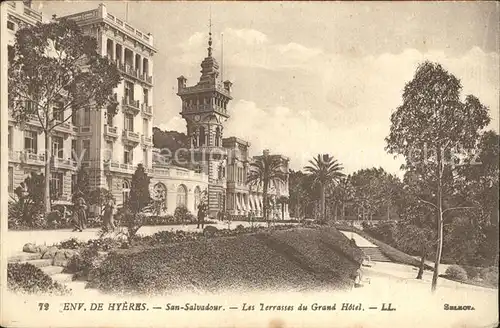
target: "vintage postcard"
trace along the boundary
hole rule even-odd
[[[499,247],[499,3],[495,2],[352,2],[30,1],[3,1],[1,5],[1,255],[0,324],[4,327],[243,327],[253,328],[380,327],[497,327]]]

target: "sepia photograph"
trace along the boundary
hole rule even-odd
[[[1,252],[0,325],[7,327],[246,327],[250,328],[349,327],[498,327],[499,210],[500,8],[498,2],[437,2],[148,1],[23,1],[1,2]]]

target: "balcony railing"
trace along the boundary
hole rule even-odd
[[[139,143],[140,141],[140,137],[138,133],[128,130],[124,130],[122,136],[123,139],[127,141],[130,141],[135,143]]]
[[[115,138],[119,137],[118,136],[117,127],[107,125],[106,123],[104,126],[104,135],[107,136]]]
[[[126,64],[124,65],[119,65],[123,67],[124,68],[121,68],[125,73],[133,77],[137,78],[139,77],[139,73],[138,69],[134,69],[134,67],[130,65]]]
[[[140,111],[140,107],[139,102],[138,100],[134,100],[126,97],[123,97],[122,100],[122,106],[124,110],[128,110],[131,111],[136,114],[137,113]]]
[[[152,137],[148,137],[144,135],[141,136],[141,141],[143,145],[147,145],[148,146],[152,145]]]
[[[151,85],[153,84],[153,80],[152,76],[148,75],[147,73],[141,72],[139,68],[135,68],[134,66],[127,63],[123,64],[121,58],[112,59],[112,55],[108,54],[106,55],[109,61],[115,62],[116,65],[119,70],[133,78],[137,79]]]
[[[143,40],[149,44],[152,45],[152,39],[148,33],[145,33],[136,29],[135,29],[126,23],[125,23],[111,14],[107,13],[107,14],[106,18],[116,24],[122,27],[124,27],[124,25],[126,25],[125,27],[129,33],[134,35],[138,38]]]
[[[55,168],[59,168],[72,169],[76,167],[77,165],[76,161],[75,161],[71,159],[67,159],[56,157],[52,157],[52,161],[53,165]]]
[[[46,155],[42,154],[33,153],[31,152],[24,151],[20,153],[20,156],[21,162],[28,164],[40,165],[44,165],[45,163],[45,156]]]
[[[54,128],[57,132],[58,131],[65,133],[70,133],[74,132],[74,130],[72,126],[69,122],[65,122],[58,125]]]
[[[150,116],[152,116],[152,106],[145,103],[141,104],[141,110],[143,114]]]
[[[230,98],[231,98],[230,93],[224,86],[223,83],[218,82],[214,84],[199,84],[194,86],[186,87],[185,87],[181,89],[181,93],[197,93],[201,91],[210,90],[216,90]]]
[[[139,74],[139,79],[140,79],[145,82],[151,85],[153,84],[152,76],[147,75],[146,73],[142,73],[144,74]]]
[[[121,163],[114,161],[109,161],[104,163],[104,170],[109,171],[124,173],[132,174],[136,171],[136,166],[132,164],[125,163]]]

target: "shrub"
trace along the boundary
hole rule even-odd
[[[90,271],[98,267],[97,262],[99,255],[97,248],[93,247],[89,247],[83,249],[80,253],[73,256],[69,261],[65,268],[65,272],[71,273],[75,273],[75,278],[87,278]]]
[[[65,218],[63,218],[60,212],[56,210],[51,212],[50,212],[46,215],[47,225],[50,228],[56,228],[61,227],[66,225],[66,223]]]
[[[195,222],[196,220],[196,218],[191,214],[187,208],[183,206],[180,206],[176,208],[174,212],[174,217],[177,222],[182,223],[191,222]]]
[[[479,277],[480,272],[480,268],[472,266],[465,266],[463,267],[467,274],[467,277],[470,279],[474,279],[478,277]]]
[[[466,281],[468,279],[466,270],[460,266],[456,265],[450,265],[446,270],[445,275],[450,278],[454,280],[462,281]]]
[[[8,288],[14,291],[32,294],[45,293],[43,294],[65,295],[69,293],[69,291],[65,286],[53,281],[51,277],[46,274],[40,269],[32,264],[26,263],[21,264],[17,263],[9,263],[8,266],[8,277],[7,275]]]
[[[136,237],[137,231],[143,226],[145,221],[147,217],[142,213],[135,213],[131,211],[128,207],[124,207],[119,209],[116,216],[116,220],[117,226],[122,226],[126,227],[126,230],[122,230],[122,234],[126,236],[129,243],[131,243]]]
[[[45,222],[43,215],[43,208],[35,204],[18,200],[9,200],[8,209],[8,229],[23,229],[44,228]]]
[[[482,268],[479,272],[479,275],[483,280],[485,282],[492,285],[493,286],[498,286],[498,277],[499,271],[498,267],[490,267],[486,268]]]
[[[85,244],[76,238],[72,238],[61,242],[57,245],[58,248],[65,249],[77,249],[83,246]]]
[[[65,240],[56,245],[58,247],[56,248],[67,249],[77,249],[83,246],[84,244],[84,243],[75,238],[71,238],[66,240]]]
[[[108,251],[112,249],[117,248],[121,245],[121,242],[115,239],[111,238],[103,238],[101,239],[94,239],[88,240],[86,247],[97,250],[98,251]]]
[[[193,232],[177,231],[173,232],[169,231],[162,231],[154,234],[152,238],[156,243],[160,243],[164,244],[173,243],[186,242],[198,240],[202,235],[201,233],[197,232]]]

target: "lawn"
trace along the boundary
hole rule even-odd
[[[119,250],[110,254],[100,267],[92,271],[89,277],[89,287],[97,288],[104,292],[119,293],[133,293],[164,294],[177,291],[194,291],[205,292],[259,290],[343,289],[352,286],[356,271],[359,267],[362,255],[358,249],[351,246],[348,239],[333,227],[309,228],[299,227],[285,230],[274,230],[230,237],[210,238],[187,242],[155,246],[136,247],[128,250]]]
[[[392,261],[396,263],[404,264],[413,266],[418,267],[420,266],[420,261],[409,255],[395,248],[376,239],[372,237],[362,230],[356,228],[351,226],[336,224],[337,229],[345,231],[351,231],[356,233],[363,237],[378,247],[382,253],[386,256]],[[425,264],[425,269],[430,270],[434,270],[431,266]]]

